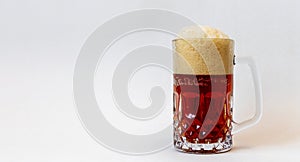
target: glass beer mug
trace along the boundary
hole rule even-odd
[[[232,147],[232,135],[257,123],[262,115],[262,98],[260,82],[254,61],[250,58],[243,58],[237,59],[237,64],[246,63],[250,68],[255,87],[256,105],[256,112],[252,118],[239,123],[233,121],[233,74],[235,62],[234,49],[234,41],[227,38],[204,38],[180,39],[173,40],[173,49],[174,53],[173,58],[173,107],[174,145],[176,149],[183,152],[196,153],[219,153],[229,151]]]

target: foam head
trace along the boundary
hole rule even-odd
[[[221,31],[214,28],[209,27],[205,26],[192,26],[185,28],[178,34],[180,38],[173,41],[175,53],[173,60],[174,68],[174,73],[181,74],[198,74],[202,75],[227,74],[231,74],[233,71],[233,56],[234,42],[225,34]]]
[[[178,36],[184,39],[202,38],[218,38],[229,39],[228,35],[227,35],[221,31],[215,28],[214,28],[207,26],[189,26],[184,28],[179,32]]]

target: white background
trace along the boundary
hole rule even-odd
[[[300,1],[294,0],[253,0],[249,1],[227,0],[191,0],[187,1],[171,0],[126,0],[95,1],[65,0],[0,0],[0,111],[0,161],[24,161],[28,162],[41,161],[181,161],[267,161],[296,161],[300,159],[300,140],[299,117],[300,78],[298,70],[300,66]],[[213,26],[221,29],[235,40],[237,56],[251,56],[255,57],[261,72],[264,102],[264,115],[260,123],[252,128],[234,136],[234,149],[228,153],[216,155],[194,155],[178,153],[171,147],[159,153],[143,156],[132,156],[116,153],[106,149],[93,140],[84,130],[77,116],[72,94],[72,78],[74,66],[81,47],[90,34],[100,25],[114,16],[134,9],[159,8],[174,11],[190,18],[201,24]],[[245,116],[245,111],[240,110],[251,108],[251,98],[252,90],[245,78],[249,77],[245,68],[245,72],[238,71],[236,75],[243,76],[242,79],[237,79],[236,111]]]

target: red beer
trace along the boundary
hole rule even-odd
[[[196,143],[214,143],[225,140],[227,134],[230,133],[232,116],[231,107],[231,103],[233,79],[233,75],[200,75],[178,74],[174,74],[174,122],[179,126],[175,129],[180,129],[180,136],[185,138],[185,142]]]

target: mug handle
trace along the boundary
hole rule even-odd
[[[262,95],[261,82],[257,66],[254,60],[250,57],[240,57],[233,61],[239,64],[247,64],[249,67],[250,68],[254,84],[255,90],[256,104],[255,111],[256,109],[254,116],[251,118],[241,122],[240,123],[232,121],[235,124],[234,129],[231,134],[235,134],[243,130],[253,126],[258,123],[262,116],[263,111],[263,107],[262,103],[263,99]]]

